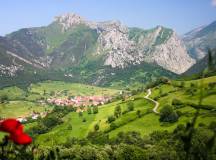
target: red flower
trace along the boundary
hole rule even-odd
[[[11,139],[14,143],[22,145],[26,145],[31,143],[32,141],[31,137],[24,133],[23,130],[23,126],[20,122],[15,119],[7,119],[3,121],[0,124],[0,131],[6,132],[10,134],[9,139]]]
[[[0,123],[0,131],[7,132],[11,134],[15,132],[21,125],[22,127],[22,124],[18,121],[15,119],[7,119],[3,121]]]
[[[27,145],[31,143],[32,142],[32,138],[28,135],[24,133],[17,135],[13,134],[9,136],[11,137],[8,137],[15,143],[21,145]]]

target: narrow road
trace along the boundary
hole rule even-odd
[[[155,114],[159,114],[159,112],[157,110],[159,106],[159,102],[156,101],[148,97],[150,96],[152,92],[151,93],[151,89],[148,89],[147,92],[147,94],[144,98],[151,101],[155,104],[155,108],[154,106],[153,111]]]

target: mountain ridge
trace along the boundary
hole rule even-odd
[[[100,83],[102,76],[105,80],[108,71],[110,75],[114,70],[120,69],[123,72],[132,66],[142,65],[143,63],[151,65],[155,65],[161,67],[161,75],[155,74],[162,77],[164,72],[172,72],[174,75],[183,73],[195,64],[195,60],[190,57],[183,42],[177,34],[171,29],[160,26],[146,30],[139,28],[135,28],[125,26],[119,21],[113,21],[95,22],[86,20],[78,15],[72,13],[55,17],[55,20],[47,26],[21,29],[5,36],[0,38],[0,47],[4,48],[8,52],[10,52],[24,59],[34,66],[38,66],[44,70],[51,70],[60,72],[64,75],[75,75],[87,81],[94,78],[94,81]],[[86,74],[89,66],[97,67],[91,70],[97,72],[97,74]],[[73,68],[77,68],[81,73],[77,73]],[[154,72],[149,70],[148,69],[152,67],[147,67],[147,72]],[[99,75],[98,73],[102,73],[105,75]],[[71,79],[76,77],[70,77]]]

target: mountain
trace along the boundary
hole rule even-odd
[[[203,71],[208,68],[209,62],[209,55],[205,55],[205,57],[198,61],[197,62],[196,64],[192,66],[189,70],[188,70],[182,75],[188,75],[199,74]],[[214,49],[212,52],[212,63],[215,67],[216,65],[216,53]],[[214,72],[213,70],[213,75],[215,75],[215,71]],[[212,73],[208,73],[208,74],[212,74]]]
[[[183,36],[183,40],[186,46],[191,57],[192,57],[197,60],[204,58],[207,53],[208,48],[212,49],[215,48],[216,48],[216,21],[214,21],[214,22],[206,26],[203,26],[196,29],[188,33]]]
[[[36,70],[50,71],[55,72],[61,72],[64,78],[68,78],[73,80],[82,81],[86,83],[90,82],[98,85],[110,83],[111,82],[104,82],[105,79],[110,79],[106,76],[113,75],[119,75],[114,72],[125,73],[133,68],[141,68],[143,73],[141,77],[145,79],[146,73],[153,75],[152,79],[158,76],[180,74],[184,72],[196,62],[187,53],[186,48],[181,40],[173,30],[160,26],[147,30],[136,28],[129,28],[117,21],[94,22],[86,20],[80,16],[75,14],[65,14],[57,17],[49,26],[30,28],[26,28],[19,30],[0,38],[0,47],[5,50],[4,54],[11,57],[16,58],[16,60],[21,61]],[[134,78],[129,75],[126,79]],[[149,70],[155,68],[157,68],[156,71]],[[117,81],[123,81],[120,77]]]

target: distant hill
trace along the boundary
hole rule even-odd
[[[188,70],[182,75],[188,75],[199,74],[203,71],[208,68],[209,61],[209,57],[208,56],[210,55],[204,55],[206,56],[202,59],[198,61],[197,62],[196,64],[192,66],[189,70]],[[212,53],[212,57],[213,65],[215,65],[216,67],[216,53],[214,50]]]
[[[188,33],[183,36],[183,40],[186,46],[191,57],[197,60],[204,58],[207,53],[208,48],[212,49],[215,48],[216,48],[216,21],[215,21],[210,24],[209,25],[200,27]]]

